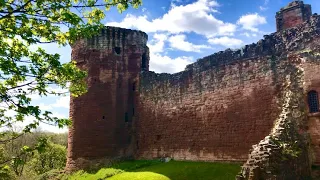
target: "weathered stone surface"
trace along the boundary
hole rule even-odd
[[[311,5],[307,4],[304,4],[303,1],[294,1],[290,3],[289,4],[289,5],[283,8],[276,14],[277,26],[277,31],[281,31],[286,29],[294,27],[305,22],[309,20],[311,15],[312,15]]]
[[[199,60],[195,63],[188,66],[185,71],[174,74],[158,74],[151,72],[145,72],[141,74],[141,80],[137,127],[138,149],[137,158],[155,158],[167,156],[177,159],[215,161],[219,160],[226,161],[244,161],[247,157],[247,153],[251,146],[268,135],[280,111],[277,101],[282,92],[283,75],[284,71],[280,63],[288,61],[289,54],[300,54],[306,59],[304,65],[309,70],[306,81],[306,88],[310,89],[313,86],[319,87],[319,58],[315,54],[319,49],[319,16],[313,16],[309,22],[282,32],[273,33],[257,43],[246,46],[241,50],[228,50],[214,54]]]
[[[140,31],[136,31],[112,27],[105,27],[99,36],[87,39],[80,40],[72,46],[72,58],[77,62],[79,67],[87,71],[88,75],[87,81],[88,87],[88,92],[80,97],[76,98],[71,98],[70,109],[70,116],[73,121],[73,126],[69,128],[67,170],[75,170],[80,168],[84,168],[90,164],[102,161],[107,162],[114,159],[132,156],[134,151],[134,138],[133,134],[134,130],[132,123],[134,119],[133,115],[136,102],[135,97],[138,96],[136,88],[139,83],[139,74],[142,68],[142,60],[144,60],[144,69],[148,70],[149,59],[148,54],[148,48],[146,47],[147,35]]]
[[[241,180],[244,179],[252,180],[269,179],[274,179],[281,180],[290,179],[294,180],[307,179],[311,177],[311,164],[309,156],[309,138],[306,127],[307,121],[306,105],[304,100],[305,96],[304,89],[304,72],[302,64],[303,58],[297,56],[293,56],[288,58],[289,61],[283,65],[284,72],[280,75],[285,79],[282,89],[282,94],[279,99],[281,113],[275,122],[270,134],[267,136],[256,145],[254,145],[247,161],[242,168],[242,170],[237,179]]]

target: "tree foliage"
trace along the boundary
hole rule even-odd
[[[44,123],[61,127],[71,124],[69,119],[60,119],[53,116],[51,112],[47,111],[42,111],[40,106],[32,105],[30,95],[34,94],[42,96],[52,95],[62,95],[67,92],[59,92],[50,87],[54,86],[64,89],[68,89],[73,96],[78,96],[86,91],[86,86],[84,80],[86,73],[78,69],[74,61],[63,64],[59,61],[60,57],[59,53],[51,54],[38,46],[42,44],[55,43],[61,46],[65,46],[76,41],[78,38],[89,37],[97,33],[102,26],[101,20],[105,18],[107,12],[111,7],[115,7],[121,12],[131,6],[136,8],[142,4],[141,0],[31,0],[0,0],[0,106],[0,129],[10,128],[17,123],[29,120],[27,124],[21,132],[7,135],[7,131],[0,133],[0,144],[5,144],[38,127],[40,123]],[[22,153],[13,158],[13,163],[23,163],[23,154],[41,150],[46,143],[45,141],[40,142],[36,146],[32,147],[25,146],[20,149]],[[8,159],[2,160],[0,164],[8,163]],[[37,47],[36,49],[29,47]]]
[[[3,167],[3,169],[0,168],[0,179],[5,179],[5,178],[13,180],[14,179],[34,179],[39,173],[46,172],[53,169],[60,170],[64,166],[66,161],[67,133],[59,134],[52,133],[48,132],[37,131],[25,134],[13,140],[9,143],[0,145],[0,160],[10,160]],[[7,136],[12,136],[10,134],[8,131]]]
[[[55,144],[51,142],[50,141],[43,152],[36,152],[35,156],[34,157],[28,164],[29,167],[38,174],[42,174],[49,171],[53,169],[62,169],[65,167],[66,159],[66,147],[58,144]]]

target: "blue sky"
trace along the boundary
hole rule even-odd
[[[256,42],[265,35],[276,31],[275,14],[282,7],[286,6],[292,0],[143,0],[143,5],[137,9],[130,8],[121,14],[114,8],[109,11],[106,16],[103,23],[107,25],[118,26],[125,28],[138,29],[146,32],[149,37],[148,45],[150,49],[150,70],[157,72],[175,73],[183,70],[187,64],[194,62],[199,58],[203,57],[228,48],[239,48],[247,44]],[[69,97],[46,97],[48,98],[35,97],[34,103],[39,105],[46,110],[51,110],[59,117],[68,117],[69,107]],[[58,48],[55,44],[42,46],[51,53],[60,53],[62,62],[66,62],[70,61],[71,48],[69,47]],[[304,3],[312,5],[313,13],[320,13],[320,5],[319,0],[305,0]],[[44,130],[59,132],[67,130],[59,130],[53,127],[43,125],[40,127]]]

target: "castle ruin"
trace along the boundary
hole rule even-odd
[[[257,168],[276,161],[280,156],[276,146],[284,142],[297,142],[298,153],[293,152],[293,165],[297,178],[309,176],[311,164],[320,164],[320,110],[319,106],[320,80],[320,15],[312,15],[311,6],[299,1],[294,1],[276,14],[277,32],[267,35],[261,40],[254,44],[247,45],[240,49],[234,50],[228,49],[200,59],[186,67],[184,71],[173,74],[162,73],[160,74],[149,71],[149,50],[146,44],[148,38],[145,32],[113,27],[105,27],[98,36],[88,39],[81,39],[72,45],[72,57],[80,68],[87,71],[88,92],[80,97],[70,99],[70,114],[73,124],[69,129],[67,170],[74,170],[86,167],[93,163],[129,158],[140,159],[154,159],[164,157],[170,157],[176,160],[246,162],[238,179],[248,179],[253,177],[275,175],[276,168]],[[271,144],[272,138],[278,139],[278,144]],[[289,173],[285,173],[277,177],[284,177]]]

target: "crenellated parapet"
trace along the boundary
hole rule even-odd
[[[128,29],[123,28],[107,26],[100,30],[102,31],[97,35],[93,36],[92,38],[84,39],[85,42],[87,47],[90,48],[98,49],[111,50],[116,47],[123,47],[127,45],[134,45],[143,47],[147,44],[148,36],[146,33],[141,31]]]
[[[250,44],[238,49],[233,50],[229,49],[215,53],[206,57],[199,59],[194,63],[187,65],[184,71],[173,74],[168,74],[164,73],[160,74],[153,73],[151,72],[143,74],[143,87],[147,87],[152,86],[153,83],[149,83],[148,84],[149,80],[153,82],[158,81],[170,81],[172,85],[177,83],[182,82],[192,74],[203,72],[212,69],[218,69],[227,65],[239,63],[243,62],[244,65],[251,60],[258,59],[262,57],[279,57],[286,56],[286,54],[304,51],[311,51],[320,48],[320,45],[310,43],[320,38],[320,15],[315,15],[310,17],[310,21],[301,24],[295,27],[285,30],[281,32],[276,32],[269,35],[265,35],[264,38],[255,43]]]

